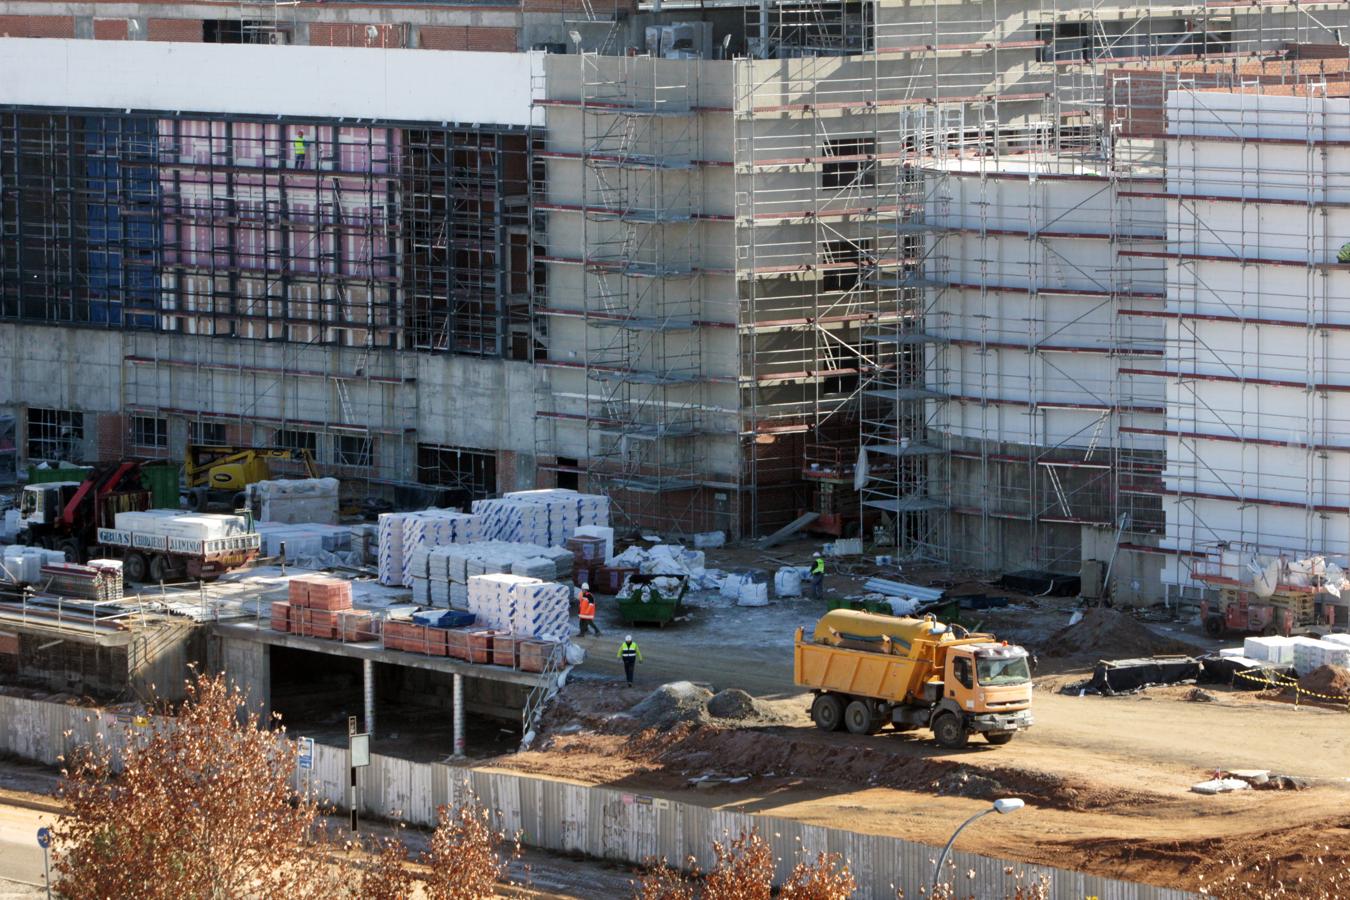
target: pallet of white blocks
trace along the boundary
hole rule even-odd
[[[413,558],[413,549],[468,543],[480,539],[476,517],[453,510],[434,509],[416,512],[385,513],[378,517],[378,533],[377,567],[381,584],[411,586],[416,564],[426,565],[426,556]]]
[[[526,577],[502,573],[470,577],[467,593],[468,611],[474,613],[478,622],[516,635],[553,640],[565,640],[569,632],[570,591],[567,586]]]
[[[1293,661],[1295,672],[1300,676],[1305,675],[1324,665],[1332,665],[1345,668],[1350,657],[1350,646],[1327,640],[1304,637],[1292,638],[1294,645]]]
[[[551,546],[563,544],[579,527],[591,525],[605,526],[609,525],[609,502],[607,497],[561,489],[510,492],[499,499],[475,501],[471,510],[482,518],[483,538]]]

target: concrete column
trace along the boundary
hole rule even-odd
[[[453,676],[453,735],[454,749],[453,756],[457,758],[463,758],[465,754],[464,721],[463,676],[456,672]]]
[[[249,712],[258,712],[264,725],[270,722],[271,709],[270,698],[270,646],[264,643],[228,637],[223,637],[221,643],[223,670],[228,680],[244,692]]]
[[[365,731],[373,737],[375,730],[375,680],[374,661],[369,659],[363,659],[364,709],[364,723]]]

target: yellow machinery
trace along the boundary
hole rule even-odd
[[[1007,744],[1017,731],[1030,727],[1032,690],[1027,651],[986,634],[972,634],[929,618],[903,618],[837,609],[821,617],[809,642],[797,628],[794,644],[794,682],[816,693],[810,712],[818,728],[832,732],[842,725],[855,734],[876,733],[889,721],[898,731],[931,727],[938,743],[947,748],[963,748],[973,733],[981,733],[990,744]]]
[[[310,450],[278,447],[249,448],[241,447],[188,445],[184,467],[185,488],[183,495],[189,508],[200,512],[219,505],[234,510],[246,507],[246,489],[249,484],[270,479],[272,475],[268,460],[302,461],[310,478],[320,477]]]

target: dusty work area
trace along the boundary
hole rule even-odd
[[[818,731],[807,714],[808,696],[792,685],[792,634],[796,627],[810,628],[824,609],[817,600],[783,600],[752,609],[714,603],[663,629],[628,629],[601,616],[604,637],[583,640],[592,655],[557,700],[534,751],[491,759],[485,765],[531,774],[642,791],[696,803],[941,844],[959,823],[998,797],[1022,797],[1028,809],[969,829],[958,843],[964,849],[1145,882],[1198,889],[1235,871],[1278,861],[1281,878],[1317,878],[1350,865],[1350,753],[1346,749],[1350,715],[1343,709],[1296,706],[1225,687],[1174,685],[1118,698],[1059,694],[1061,687],[1081,680],[1097,659],[1209,650],[1219,645],[1187,623],[1105,609],[1088,610],[1080,623],[1066,630],[1075,604],[1067,599],[1011,597],[1009,607],[977,612],[981,627],[1027,647],[1039,657],[1034,727],[1005,746],[995,748],[977,739],[960,752],[940,749],[925,731],[859,736]],[[1251,790],[1212,797],[1191,793],[1191,785],[1233,769],[1264,769],[1288,777],[1282,790]],[[615,650],[625,632],[633,632],[644,653],[635,687],[624,687]],[[835,595],[854,589],[854,578],[830,578]],[[732,707],[734,718],[714,714]]]

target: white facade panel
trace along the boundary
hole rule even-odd
[[[244,114],[265,114],[504,125],[542,124],[541,110],[531,109],[536,74],[542,75],[542,53],[453,52],[292,45],[281,52],[269,45],[0,38],[0,104]]]

